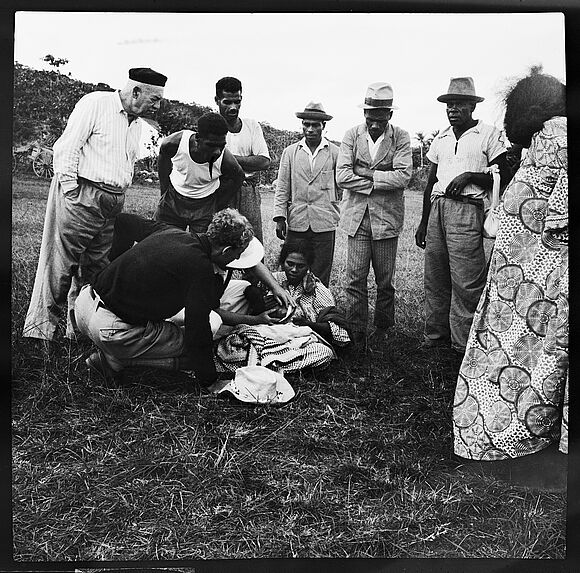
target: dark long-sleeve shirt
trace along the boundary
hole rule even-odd
[[[107,307],[128,324],[145,324],[149,321],[157,321],[169,318],[185,307],[185,344],[197,375],[205,379],[215,378],[215,368],[212,355],[212,336],[209,320],[210,311],[219,307],[220,298],[224,289],[223,281],[220,275],[215,273],[210,257],[210,243],[205,235],[193,235],[174,227],[164,227],[156,230],[112,261],[95,279],[93,286]]]

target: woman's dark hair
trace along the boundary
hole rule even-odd
[[[305,259],[309,267],[311,266],[315,258],[314,250],[311,244],[303,240],[297,240],[295,241],[285,242],[282,247],[279,257],[279,266],[282,268],[288,256],[292,253],[297,253],[302,255]]]
[[[541,67],[534,67],[528,76],[520,80],[509,90],[504,99],[506,109],[504,121],[504,125],[507,137],[511,143],[519,144],[526,148],[530,146],[533,135],[542,129],[545,122],[553,117],[566,115],[566,104],[565,85],[553,76],[541,73]]]

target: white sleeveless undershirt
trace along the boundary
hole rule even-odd
[[[190,130],[184,130],[176,153],[172,158],[172,163],[173,167],[170,176],[170,181],[177,192],[186,197],[197,199],[207,197],[216,191],[220,183],[219,178],[221,174],[221,168],[224,154],[224,150],[219,157],[212,165],[211,177],[208,162],[200,164],[192,160],[189,151],[189,146],[190,138],[194,136],[194,132]]]

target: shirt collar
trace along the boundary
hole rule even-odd
[[[126,114],[127,113],[124,108],[122,103],[120,91],[116,92],[117,97],[115,98],[114,99],[117,110]]]
[[[329,143],[327,139],[323,136],[322,135],[321,142],[314,152],[315,153],[321,149],[325,147],[328,147]],[[299,141],[299,147],[303,148],[310,152],[310,150],[306,143],[306,141],[304,137]]]
[[[442,138],[447,136],[454,135],[451,124],[450,126],[449,124],[439,135],[438,133],[438,137]],[[472,127],[464,132],[461,137],[466,134],[473,131],[474,133],[478,133],[480,132],[481,124],[481,120],[477,120],[477,124]]]
[[[385,139],[389,137],[392,139],[394,136],[394,129],[390,122],[389,123],[387,127],[387,128],[383,134],[383,135]],[[366,123],[363,123],[362,125],[368,137],[370,137],[370,135],[368,131]]]

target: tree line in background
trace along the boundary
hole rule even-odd
[[[50,147],[62,133],[69,116],[78,100],[86,94],[95,91],[115,91],[112,87],[104,83],[91,84],[77,80],[62,72],[60,68],[68,63],[67,59],[47,55],[42,59],[55,69],[47,71],[34,69],[15,62],[14,70],[13,133],[13,146],[17,147],[34,142]],[[194,103],[185,103],[175,100],[164,100],[155,118],[144,118],[158,131],[147,145],[150,156],[137,162],[136,172],[156,172],[157,144],[159,139],[181,129],[195,129],[200,116],[212,110],[212,108]],[[300,139],[303,135],[298,131],[289,131],[276,128],[265,122],[260,121],[272,160],[269,169],[260,174],[260,184],[270,184],[276,178],[281,154],[284,148]],[[431,141],[437,135],[435,131],[428,137],[420,131],[415,136],[420,145],[413,149],[413,165],[420,169],[427,163],[425,156]]]

